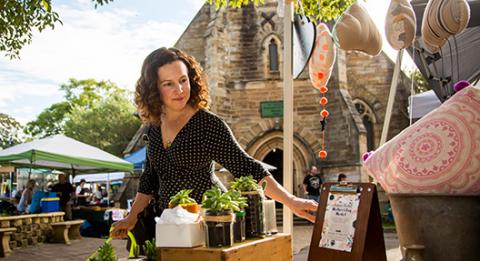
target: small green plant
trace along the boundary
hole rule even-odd
[[[155,239],[152,239],[152,241],[148,241],[150,240],[145,241],[145,245],[143,247],[143,251],[146,257],[146,261],[155,261],[156,259],[156,250]]]
[[[248,206],[247,202],[247,198],[242,196],[240,192],[236,190],[230,190],[231,200],[236,203],[239,209],[239,210],[235,212],[237,212],[244,208]]]
[[[214,186],[205,192],[203,196],[202,204],[202,208],[210,210],[212,212],[217,212],[226,211],[230,210],[234,212],[237,212],[247,205],[246,202],[246,198],[241,196],[240,192],[232,190],[228,191],[224,193],[221,190],[218,186]]]
[[[241,191],[239,192],[255,191],[261,188],[258,184],[256,180],[251,176],[243,176],[239,178],[237,178],[231,182],[231,189]]]
[[[170,198],[169,204],[169,208],[173,208],[177,206],[181,206],[184,209],[192,213],[198,213],[200,212],[200,208],[196,201],[188,195],[193,191],[190,189],[184,189],[186,190],[182,190],[175,195]]]
[[[117,259],[116,253],[114,248],[113,247],[109,242],[105,242],[97,251],[96,256],[91,257],[86,260],[89,261],[116,261]]]
[[[182,190],[175,195],[171,197],[170,198],[169,205],[174,206],[185,204],[196,203],[196,201],[188,195],[193,191],[190,189],[185,189],[183,190]]]

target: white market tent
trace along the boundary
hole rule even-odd
[[[425,92],[414,95],[409,97],[409,114],[413,119],[417,119],[422,117],[440,106],[441,102],[433,90],[430,90]]]
[[[90,173],[94,172],[133,171],[133,164],[97,148],[83,143],[61,134],[13,146],[9,148],[0,151],[0,164],[5,165],[12,165],[18,167],[33,167],[42,168],[40,167],[62,170],[71,170],[76,173]]]
[[[107,182],[121,180],[125,177],[125,173],[123,172],[115,172],[111,173],[102,173],[88,174],[76,175],[73,179],[74,184],[75,183],[79,183],[83,178],[86,182]]]

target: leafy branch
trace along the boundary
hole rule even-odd
[[[311,21],[329,21],[334,19],[341,15],[349,6],[353,4],[357,0],[294,0],[295,13],[307,16]],[[260,4],[264,5],[264,0],[205,0],[210,4],[214,4],[217,10],[228,5],[229,7],[236,8],[240,8],[248,5],[252,3],[256,6]]]

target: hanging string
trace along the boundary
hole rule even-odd
[[[445,66],[443,56],[444,58],[442,48],[440,48],[439,51],[441,57],[442,67],[442,71],[439,77],[440,84],[443,92],[442,95],[446,94],[450,95],[445,91],[447,91],[444,84],[442,76],[445,74]]]
[[[447,39],[448,44],[449,48],[450,55],[451,77],[451,81],[450,85],[452,88],[448,89],[450,90],[449,95],[451,96],[453,93],[453,85],[454,83],[455,82],[458,81],[458,77],[454,82],[454,70],[453,53],[453,50],[451,45],[450,40]]]
[[[414,99],[415,92],[414,88],[414,84],[413,73],[411,79],[410,98],[410,110],[409,121],[409,125],[411,126],[413,122],[413,117]],[[412,59],[415,63],[415,56],[416,52],[415,41],[413,41],[412,44],[412,50],[413,48],[412,55]]]
[[[453,35],[454,45],[454,47],[456,55],[457,74],[457,82],[461,80],[465,80],[464,79],[460,79],[460,75],[459,60],[458,45],[457,44],[456,37],[457,36]]]

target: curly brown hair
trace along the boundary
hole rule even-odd
[[[182,61],[186,66],[188,70],[188,75],[191,89],[190,92],[190,97],[187,103],[195,108],[201,108],[208,109],[210,100],[208,90],[202,68],[195,58],[178,49],[162,47],[149,54],[144,60],[141,71],[141,75],[136,84],[135,97],[135,102],[138,108],[139,114],[144,123],[160,124],[163,104],[161,95],[158,86],[158,69],[162,66],[177,61]]]

